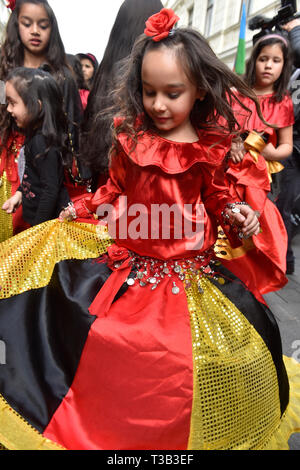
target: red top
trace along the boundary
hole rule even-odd
[[[17,187],[19,184],[18,168],[17,161],[21,147],[23,146],[25,140],[25,136],[14,131],[9,137],[5,147],[2,148],[2,152],[0,154],[0,177],[2,176],[5,170],[7,178],[10,183],[14,183]]]
[[[78,201],[75,205],[78,217],[86,217],[88,211],[95,213],[101,204],[112,204],[117,211],[127,208],[128,217],[127,222],[128,232],[120,234],[119,227],[123,227],[123,220],[117,212],[117,231],[110,233],[117,243],[139,254],[161,259],[182,258],[196,255],[212,247],[217,237],[217,225],[222,220],[221,213],[227,202],[233,202],[224,180],[224,158],[231,145],[231,138],[223,138],[219,135],[210,135],[199,131],[199,140],[194,143],[179,143],[167,140],[149,131],[148,131],[140,135],[136,148],[130,153],[130,143],[125,134],[120,134],[118,138],[119,146],[118,153],[113,157],[110,172],[110,176],[106,184],[98,189],[96,193]],[[165,216],[163,228],[159,221],[159,235],[153,236],[153,226],[157,220],[154,216],[156,205],[164,205],[174,208],[182,214],[184,209],[193,214],[185,217],[189,220],[201,222],[197,230],[198,236],[191,237],[191,232],[187,235],[177,237],[178,221],[175,217],[168,220]],[[148,224],[148,232],[138,239],[132,234],[137,227],[137,217],[144,222],[142,226],[144,231]],[[170,226],[170,236],[166,238],[162,231]],[[234,238],[236,246],[238,240]]]
[[[271,124],[277,125],[279,129],[291,126],[294,124],[294,113],[292,100],[289,94],[286,95],[280,103],[276,101],[273,93],[271,94],[261,95],[257,96],[260,104],[261,110],[265,120]],[[259,132],[265,131],[264,132],[270,135],[269,141],[276,147],[277,141],[276,129],[268,127],[262,122],[257,113],[255,103],[248,98],[236,92],[236,94],[243,104],[249,108],[253,113],[249,116],[248,112],[241,107],[237,101],[233,108],[235,111],[235,116],[243,130],[248,130],[250,131],[255,130]]]
[[[89,90],[84,89],[80,89],[79,92],[83,108],[85,110],[87,106],[88,99],[90,92]]]

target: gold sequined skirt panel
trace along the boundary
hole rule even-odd
[[[201,288],[199,293],[199,279],[193,279],[187,293],[188,305],[191,316],[191,325],[193,345],[194,373],[194,396],[189,443],[189,449],[216,450],[232,450],[259,449],[278,427],[281,417],[277,373],[270,352],[259,334],[238,309],[209,279],[202,277],[200,281]]]
[[[13,236],[13,224],[12,215],[7,213],[2,210],[3,205],[12,195],[11,183],[8,180],[5,171],[0,179],[0,243],[8,239]]]

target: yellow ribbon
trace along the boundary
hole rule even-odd
[[[265,141],[263,139],[259,134],[254,131],[252,131],[244,142],[244,146],[245,150],[249,152],[256,164],[258,161],[258,156],[263,150],[266,145]],[[266,160],[267,168],[269,177],[269,181],[272,182],[272,174],[277,173],[283,170],[284,166],[278,161],[274,161]]]

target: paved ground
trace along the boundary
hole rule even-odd
[[[293,244],[296,261],[295,274],[288,276],[289,280],[288,284],[281,290],[275,293],[269,294],[265,296],[267,302],[276,318],[282,335],[283,353],[289,357],[297,355],[296,359],[300,362],[300,353],[296,351],[300,350],[300,233],[294,239]],[[300,432],[292,436],[290,440],[290,446],[291,450],[300,450]]]

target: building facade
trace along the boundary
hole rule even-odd
[[[166,8],[171,8],[177,13],[180,18],[179,26],[192,26],[200,31],[208,40],[212,48],[219,58],[224,62],[232,69],[234,64],[239,38],[241,16],[243,0],[165,0],[163,3]],[[248,21],[256,15],[262,15],[271,19],[277,14],[278,10],[281,6],[281,1],[267,0],[246,0],[247,19],[246,38],[246,56],[249,56],[252,46],[252,37],[260,30],[252,31],[248,29]],[[298,11],[300,11],[300,1],[297,0]]]
[[[3,38],[6,25],[9,15],[9,11],[6,6],[6,1],[4,0],[0,0],[0,45],[1,45]]]

